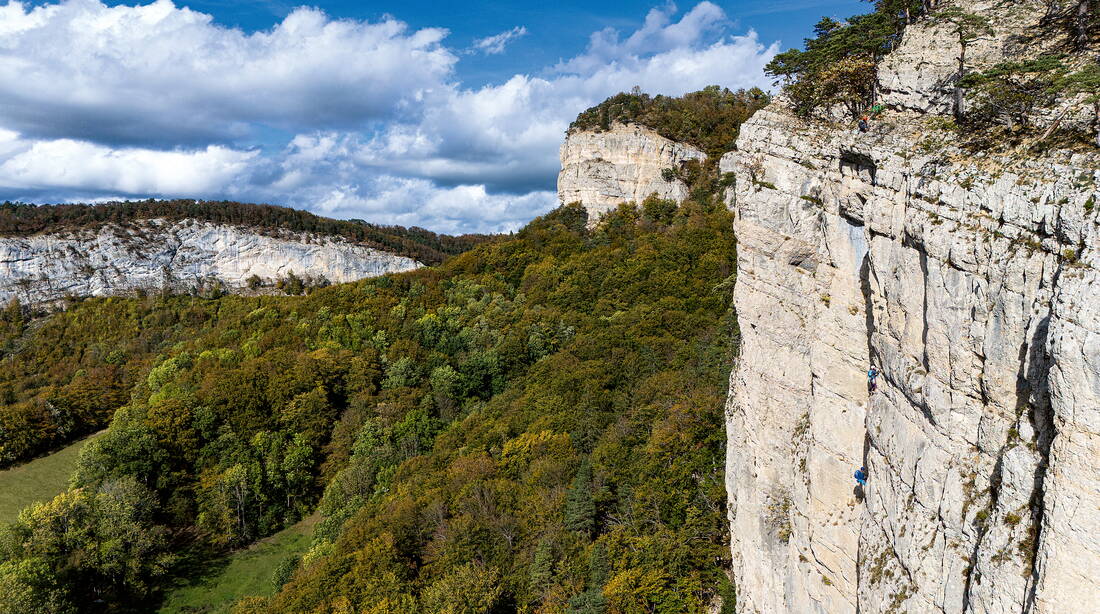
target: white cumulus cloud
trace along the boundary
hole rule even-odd
[[[334,19],[317,9],[298,8],[269,30],[249,33],[219,25],[208,15],[161,0],[146,5],[109,7],[96,0],[68,0],[34,7],[13,1],[0,7],[0,198],[66,202],[107,197],[197,197],[269,202],[308,209],[326,215],[421,226],[447,232],[509,231],[553,207],[559,146],[570,121],[582,110],[637,84],[646,92],[677,95],[715,83],[733,89],[768,85],[762,70],[777,50],[760,42],[755,33],[729,35],[731,25],[718,5],[703,1],[681,15],[671,4],[651,10],[638,30],[624,33],[608,28],[592,34],[586,48],[574,57],[479,88],[463,87],[454,70],[459,57],[472,57],[445,45],[445,28],[412,29],[390,16],[378,22]],[[474,49],[493,54],[527,31],[523,26],[477,41]]]
[[[611,27],[591,33],[587,50],[582,54],[558,65],[558,69],[564,72],[588,73],[621,61],[634,62],[641,56],[674,50],[695,47],[710,34],[721,31],[724,25],[728,25],[724,10],[707,0],[696,5],[677,22],[671,20],[678,8],[672,3],[649,11],[641,28],[632,33],[624,40],[620,40],[621,33]]]
[[[473,48],[488,55],[501,54],[510,42],[527,34],[528,32],[525,26],[518,26],[507,31],[474,41]]]
[[[132,195],[151,194],[167,194],[203,196],[215,196],[237,181],[249,171],[260,152],[235,150],[219,145],[211,145],[191,151],[164,151],[136,148],[112,148],[72,139],[22,140],[9,131],[0,135],[0,185],[28,192],[70,190],[94,193],[107,192]]]
[[[448,80],[457,57],[440,44],[448,31],[436,27],[414,31],[392,18],[377,23],[331,19],[317,9],[297,8],[271,30],[248,34],[216,24],[210,16],[160,0],[148,5],[109,7],[95,0],[70,0],[62,3],[33,7],[11,2],[0,10],[0,123],[33,137],[67,137],[117,143],[169,144],[223,141],[248,135],[250,125],[260,122],[293,131],[320,127],[356,127],[367,121],[388,118],[415,106],[415,99]]]

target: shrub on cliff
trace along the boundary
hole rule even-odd
[[[1086,64],[1079,69],[1059,78],[1054,84],[1055,90],[1064,95],[1078,98],[1079,102],[1091,106],[1094,120],[1094,145],[1100,149],[1100,61],[1094,61]]]
[[[1058,131],[1066,115],[1088,109],[1093,117],[1089,141],[1100,148],[1100,62],[1076,62],[1076,67],[1071,66],[1072,58],[1066,55],[1045,55],[1037,58],[1000,63],[984,71],[969,74],[959,83],[968,90],[969,109],[960,125],[966,144],[974,148],[990,147],[994,142],[1012,143],[1024,138],[1037,137],[1039,144]],[[1047,124],[1040,134],[1033,124],[1042,111],[1061,109]],[[1064,135],[1075,141],[1082,140],[1079,128]]]
[[[1052,33],[1065,38],[1067,50],[1082,51],[1087,49],[1091,43],[1095,42],[1100,32],[1100,0],[1044,0],[1046,11],[1038,29],[1034,34],[1038,36],[1050,36]]]

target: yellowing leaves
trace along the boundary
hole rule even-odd
[[[563,459],[571,458],[574,453],[572,444],[568,434],[544,430],[536,433],[524,433],[506,442],[501,455],[505,471],[516,474],[528,467],[533,460],[545,456],[551,456]]]

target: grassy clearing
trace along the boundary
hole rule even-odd
[[[97,433],[74,443],[52,454],[0,472],[0,523],[8,523],[16,520],[20,511],[33,503],[50,500],[67,488],[68,482],[76,466],[80,451],[86,443],[99,436]]]
[[[169,591],[158,614],[224,614],[236,600],[248,596],[271,596],[274,591],[270,581],[276,567],[285,557],[302,555],[309,549],[312,531],[319,517],[314,515],[243,550],[231,554],[219,565],[215,565],[215,571],[189,584]]]

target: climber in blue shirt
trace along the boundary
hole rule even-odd
[[[867,474],[866,467],[862,467],[853,474],[858,484],[862,487],[866,487]]]
[[[872,365],[869,369],[867,373],[868,379],[868,388],[870,392],[876,391],[877,387],[877,377],[879,373],[876,367]]]

